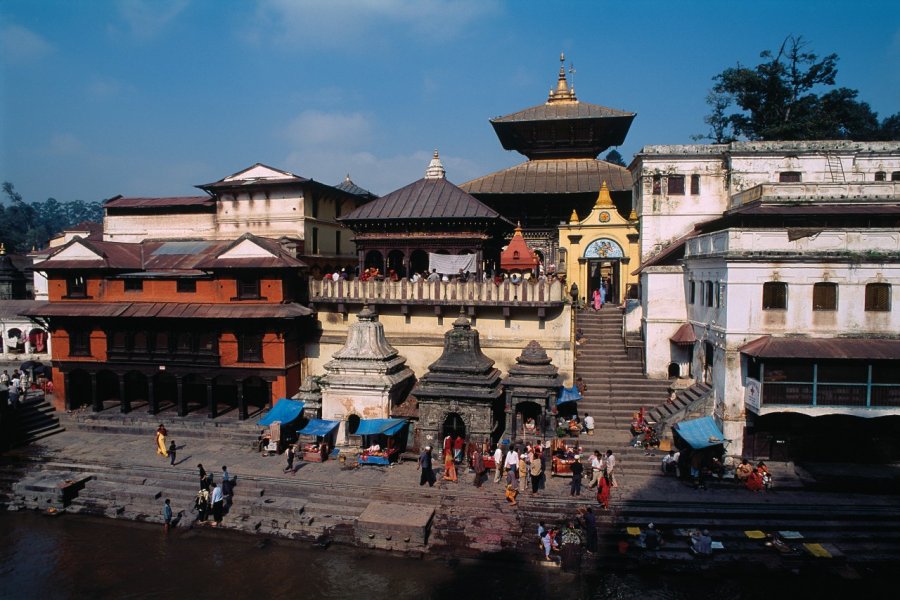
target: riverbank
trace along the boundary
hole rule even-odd
[[[13,507],[51,509],[43,492],[52,493],[60,483],[80,481],[83,485],[61,509],[68,513],[160,524],[163,498],[170,497],[182,528],[195,525],[191,504],[197,488],[197,462],[219,475],[223,463],[237,480],[233,504],[222,527],[255,536],[285,538],[307,543],[323,538],[338,546],[381,548],[401,555],[457,561],[469,559],[524,563],[542,571],[555,571],[543,565],[534,532],[538,522],[561,523],[583,505],[596,508],[600,529],[600,552],[584,561],[585,568],[652,569],[659,572],[688,571],[842,572],[848,577],[871,577],[900,558],[900,509],[895,495],[859,495],[808,491],[799,475],[791,479],[784,465],[776,465],[776,481],[786,485],[769,494],[754,494],[728,484],[715,484],[705,491],[696,491],[671,478],[631,472],[627,461],[621,461],[620,486],[614,492],[610,512],[601,511],[592,496],[569,497],[568,480],[551,478],[545,490],[535,498],[523,493],[516,508],[503,501],[501,484],[488,483],[480,489],[472,486],[470,476],[463,471],[460,483],[439,481],[435,488],[420,487],[414,462],[388,467],[365,466],[356,468],[338,462],[302,463],[293,475],[284,473],[284,458],[251,452],[245,436],[226,426],[193,434],[185,423],[166,422],[179,449],[175,467],[153,451],[153,431],[138,422],[115,432],[112,424],[81,427],[70,414],[64,432],[3,456],[0,486],[9,488],[35,478],[44,478],[44,489],[22,489],[6,501]],[[422,544],[412,537],[364,527],[360,519],[373,504],[385,506],[396,514],[409,507],[430,512]],[[725,548],[708,560],[695,559],[689,554],[687,539],[676,535],[681,530],[706,527]],[[643,528],[652,521],[670,538],[663,550],[650,552],[639,549],[627,528]],[[746,535],[746,531],[798,531],[803,539],[790,542],[793,550],[785,555]],[[831,558],[812,556],[804,543],[825,547]]]

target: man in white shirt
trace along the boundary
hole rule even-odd
[[[515,448],[511,448],[507,454],[505,463],[507,471],[511,470],[517,471],[518,469],[519,455]]]
[[[211,501],[214,520],[213,526],[221,525],[224,506],[224,496],[221,485],[216,485],[213,489],[210,501]]]
[[[599,450],[595,450],[590,459],[591,473],[591,478],[587,488],[591,488],[598,484],[599,479],[602,473],[602,460]]]
[[[586,412],[584,417],[583,424],[585,432],[589,435],[593,435],[595,426],[594,418],[587,413]]]
[[[618,487],[615,474],[616,458],[613,453],[611,449],[608,449],[606,455],[606,461],[607,473],[611,487],[614,488]]]
[[[494,452],[493,456],[495,464],[495,474],[494,483],[500,483],[502,473],[504,469],[503,452],[499,443],[497,446]]]

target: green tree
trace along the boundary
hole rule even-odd
[[[614,149],[607,153],[604,159],[607,162],[623,167],[627,166],[621,154],[616,150]]]
[[[44,248],[52,237],[66,229],[85,221],[102,222],[103,211],[100,202],[87,202],[79,200],[60,202],[54,198],[49,198],[44,202],[26,203],[10,182],[3,182],[2,189],[9,203],[0,203],[0,242],[4,243],[9,252],[23,253],[35,248]]]
[[[752,68],[739,65],[724,70],[712,79],[715,83],[706,100],[712,111],[703,119],[710,127],[709,133],[698,138],[723,143],[738,139],[773,140],[849,139],[862,141],[888,139],[900,119],[900,113],[879,123],[877,115],[868,104],[857,99],[858,91],[844,87],[826,90],[835,85],[838,56],[833,53],[821,58],[809,51],[802,37],[788,36],[776,54],[766,50],[759,55],[764,61]]]

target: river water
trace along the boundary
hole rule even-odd
[[[166,535],[161,526],[75,516],[49,517],[35,512],[0,513],[0,598],[21,599],[177,599],[182,598],[228,600],[234,598],[269,599],[361,599],[372,600],[502,598],[528,599],[533,598],[615,600],[638,598],[642,600],[816,598],[828,599],[852,593],[858,596],[876,584],[845,581],[825,576],[773,576],[764,574],[718,577],[710,575],[657,575],[653,573],[608,573],[579,577],[529,565],[519,568],[503,562],[450,564],[440,561],[409,559],[335,546],[323,551],[300,542],[269,540],[234,532],[210,530],[175,530]]]

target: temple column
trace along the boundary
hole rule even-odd
[[[124,383],[124,376],[121,374],[117,374],[120,403],[120,410],[123,414],[125,413],[129,413],[131,410],[130,400],[126,396],[126,391]]]
[[[244,395],[243,384],[243,380],[236,380],[236,389],[238,408],[238,416],[239,420],[246,420],[248,414],[246,402]]]
[[[214,382],[212,378],[206,378],[206,390],[207,400],[208,418],[212,419],[217,417],[217,404],[214,395]]]
[[[154,415],[159,412],[159,403],[155,393],[154,376],[149,376],[147,380],[148,388],[148,403],[149,405],[148,414]]]
[[[68,410],[75,410],[76,407],[73,404],[73,397],[71,385],[71,377],[69,372],[65,372],[63,375],[65,398],[65,405]]]
[[[97,373],[93,371],[90,375],[91,384],[91,388],[92,408],[94,412],[100,412],[103,408],[102,403],[99,397],[97,386]]]
[[[183,417],[187,415],[187,404],[183,392],[183,376],[175,375],[177,392],[176,397],[177,413],[179,417]]]

